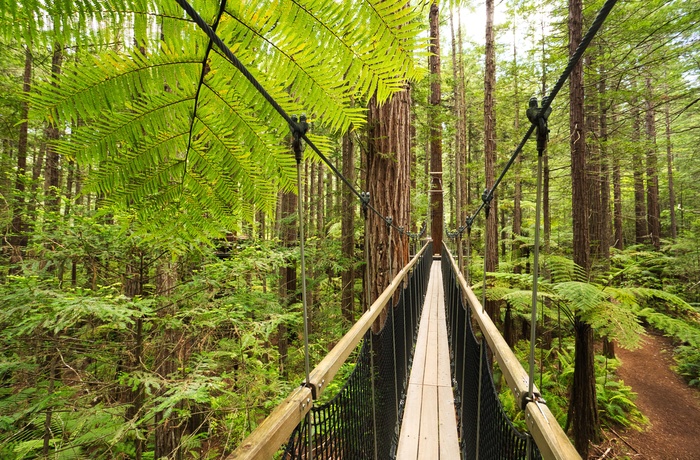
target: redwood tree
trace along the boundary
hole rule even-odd
[[[434,254],[440,254],[442,249],[443,219],[444,214],[443,205],[442,176],[442,129],[438,111],[441,101],[441,75],[439,21],[439,9],[436,2],[432,2],[429,15],[430,31],[430,51],[429,64],[431,79],[430,105],[432,110],[430,112],[430,177],[431,181],[430,200],[431,230]]]
[[[405,89],[394,94],[389,101],[379,105],[375,96],[371,98],[368,110],[368,131],[366,189],[370,194],[370,202],[380,215],[373,212],[367,212],[366,235],[368,262],[366,273],[369,286],[370,305],[387,286],[398,272],[408,261],[409,250],[406,238],[402,238],[398,231],[388,226],[384,218],[391,218],[394,225],[408,229],[410,222],[410,118],[411,92],[407,83]],[[386,309],[374,327],[375,332],[382,328],[386,317]],[[391,256],[389,253],[391,237]]]
[[[494,32],[493,28],[494,0],[486,0],[486,7],[487,19],[486,17],[484,95],[484,144],[485,166],[485,178],[486,188],[491,188],[495,181],[496,147],[496,117],[494,99],[496,81]],[[486,223],[486,237],[487,241],[485,250],[486,272],[495,272],[498,265],[498,211],[496,194],[494,193]],[[496,322],[499,317],[498,305],[496,301],[487,300],[485,307],[487,312]]]
[[[572,186],[573,248],[574,261],[587,274],[590,268],[590,250],[588,212],[588,197],[586,183],[586,138],[584,116],[584,97],[583,66],[580,60],[570,75],[570,141]],[[589,441],[594,441],[598,438],[599,423],[597,407],[595,380],[593,336],[593,328],[577,315],[574,319],[575,343],[575,363],[568,422],[573,426],[574,445],[583,458],[588,458]],[[582,38],[583,7],[582,0],[569,0],[569,55],[573,55]]]

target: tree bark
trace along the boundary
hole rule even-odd
[[[521,268],[519,261],[521,255],[519,238],[522,233],[522,216],[521,207],[522,185],[521,181],[522,167],[522,155],[518,155],[515,164],[513,181],[514,181],[513,215],[512,230],[512,253],[511,258],[515,263],[513,267],[514,273],[521,273]],[[513,66],[514,120],[513,130],[515,134],[514,138],[518,138],[520,127],[519,116],[520,118],[520,95],[518,83],[518,78],[519,74],[518,69],[515,21],[513,27]]]
[[[600,213],[601,219],[601,230],[599,235],[600,243],[600,255],[603,263],[606,268],[608,267],[610,258],[610,239],[612,223],[610,204],[610,180],[608,148],[608,103],[606,99],[606,82],[604,66],[601,64],[599,72],[600,76],[598,86],[599,108],[599,127],[600,131],[599,140],[600,144],[599,149],[599,163],[600,197],[601,209]]]
[[[635,147],[632,153],[635,206],[635,240],[636,244],[644,244],[647,238],[646,207],[644,188],[644,171],[642,161],[642,155],[640,146],[641,138],[641,115],[638,105],[638,101],[635,96],[632,101],[632,113],[633,125],[632,140]]]
[[[46,149],[45,166],[45,180],[46,200],[45,202],[47,210],[58,212],[60,205],[60,156],[55,147],[53,141],[59,140],[60,132],[58,127],[54,121],[50,121],[45,128]],[[61,44],[55,44],[52,59],[51,75],[52,79],[52,85],[56,86],[61,72],[63,57],[63,50]]]
[[[369,292],[368,306],[370,305],[388,285],[391,280],[408,261],[408,245],[396,230],[389,230],[384,218],[391,217],[395,225],[408,228],[410,223],[410,118],[411,96],[410,88],[407,83],[404,90],[394,94],[390,100],[381,105],[377,103],[376,96],[371,98],[368,110],[368,132],[366,185],[365,189],[369,191],[371,202],[379,214],[369,211],[366,220],[366,243],[368,247],[368,261],[366,273]],[[382,313],[372,328],[376,332],[382,328],[386,319],[386,313]],[[391,236],[391,254],[389,254],[389,240]]]
[[[496,80],[495,55],[495,42],[493,26],[494,14],[494,0],[486,0],[485,64],[484,89],[484,144],[485,166],[485,181],[487,189],[491,188],[495,181],[495,167],[497,158],[496,145],[496,117],[494,100]],[[485,268],[487,272],[496,272],[498,265],[498,213],[497,196],[494,192],[492,201],[486,211],[486,227]],[[499,322],[499,305],[497,301],[486,300],[485,309],[494,322]]]
[[[278,221],[282,222],[280,226],[280,235],[283,246],[289,248],[294,247],[297,243],[298,234],[297,227],[298,218],[297,211],[297,195],[292,192],[285,192],[281,194],[281,200],[280,213]],[[279,268],[279,276],[278,293],[281,305],[287,308],[299,299],[299,295],[297,292],[297,277],[296,262],[292,260],[288,260],[285,266]],[[286,367],[288,352],[288,332],[286,324],[280,323],[278,327],[277,336],[277,343],[280,362],[279,363],[280,374],[286,377],[287,373]]]
[[[441,76],[439,18],[439,9],[436,2],[431,2],[429,17],[430,27],[430,49],[429,64],[431,77],[430,112],[430,177],[431,183],[430,198],[431,232],[433,243],[434,254],[440,254],[442,250],[443,222],[444,216],[443,202],[442,159],[442,126],[439,111],[441,103]]]
[[[12,245],[12,253],[10,259],[11,265],[17,264],[22,259],[22,247],[26,247],[27,243],[27,238],[24,233],[23,218],[25,207],[24,197],[26,176],[26,164],[28,148],[28,124],[29,104],[25,99],[21,104],[20,113],[21,121],[19,128],[19,134],[17,152],[17,164],[15,184],[15,196],[13,209],[12,228],[12,237],[10,241]],[[32,62],[32,55],[28,46],[25,50],[25,59],[23,77],[23,91],[24,95],[28,96],[31,90]]]
[[[182,331],[166,326],[160,338],[161,343],[157,345],[154,367],[157,373],[167,379],[177,378],[178,369],[184,368],[187,360],[188,348]],[[181,441],[187,422],[177,415],[178,411],[172,411],[171,416],[166,416],[164,412],[156,412],[155,417],[155,431],[154,458],[159,459],[164,457],[170,460],[182,460],[184,454],[181,448]],[[156,276],[156,295],[166,297],[171,296],[177,281],[177,262],[166,261],[157,265]],[[159,316],[164,317],[175,315],[175,309],[171,307],[159,312]],[[185,409],[180,403],[178,409]]]
[[[590,441],[597,442],[599,435],[599,421],[596,395],[594,359],[595,355],[593,345],[594,341],[592,326],[576,318],[574,325],[575,337],[575,352],[574,377],[567,425],[572,424],[574,436],[574,445],[583,458],[588,458],[589,446]]]
[[[602,211],[600,173],[600,150],[599,145],[595,138],[599,132],[599,115],[596,101],[598,97],[594,89],[596,85],[589,85],[590,91],[586,96],[584,113],[586,134],[592,137],[585,142],[586,158],[586,181],[588,200],[588,218],[590,243],[591,247],[590,251],[596,260],[600,258],[602,250],[601,240],[602,228]],[[593,60],[590,53],[585,56],[585,68],[591,70],[591,80],[597,79],[597,75],[592,72]]]
[[[347,187],[342,187],[341,231],[342,249],[343,258],[347,261],[347,265],[341,276],[342,283],[341,306],[342,316],[351,323],[354,323],[354,282],[355,278],[354,269],[354,221],[355,209],[354,196],[351,190]],[[342,162],[343,174],[350,183],[354,183],[355,177],[355,164],[354,145],[350,133],[346,133],[342,139]]]
[[[651,83],[651,78],[647,76],[646,83],[646,111],[645,122],[647,145],[646,165],[647,171],[647,213],[648,233],[650,236],[652,245],[658,250],[660,247],[660,213],[659,196],[658,167],[656,147],[656,135],[655,114],[653,100],[653,91]]]
[[[570,75],[570,141],[572,186],[573,250],[574,260],[588,275],[590,268],[589,249],[588,200],[586,182],[586,135],[584,121],[584,107],[583,64],[579,61]],[[573,425],[574,445],[583,458],[588,458],[589,442],[596,440],[599,426],[596,395],[592,327],[576,316],[575,321],[575,363],[570,405],[571,421]],[[569,56],[573,55],[582,38],[583,7],[582,0],[569,0]]]
[[[675,241],[677,236],[676,207],[673,173],[673,146],[671,140],[671,130],[670,107],[669,97],[666,94],[665,99],[665,126],[666,148],[667,170],[669,197],[670,223],[670,233],[671,239]]]
[[[615,237],[614,247],[621,251],[624,249],[623,222],[622,207],[622,199],[621,168],[619,156],[613,149],[612,155],[613,171],[613,190],[614,212],[614,239]],[[612,110],[613,123],[616,123],[616,112],[614,104]]]

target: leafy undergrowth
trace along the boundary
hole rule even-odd
[[[606,358],[601,355],[596,355],[596,387],[599,415],[603,425],[611,427],[631,427],[640,430],[649,422],[635,405],[636,394],[624,382],[617,379],[614,372],[620,365],[619,360]],[[562,347],[543,350],[537,349],[535,354],[537,358],[535,382],[560,426],[565,427],[569,402],[569,394],[574,372],[574,349],[573,338],[562,339]],[[518,409],[513,394],[503,380],[499,396],[504,408],[514,424],[520,431],[527,431],[524,412]],[[526,367],[529,355],[529,344],[525,341],[521,341],[515,346],[514,351],[520,362]]]

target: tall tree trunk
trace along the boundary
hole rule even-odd
[[[17,164],[15,186],[15,192],[16,194],[13,205],[12,232],[12,238],[9,240],[12,245],[12,250],[10,261],[12,265],[17,264],[22,259],[22,247],[26,247],[27,243],[27,238],[24,233],[23,222],[23,215],[25,211],[24,197],[26,176],[26,164],[28,148],[28,124],[29,104],[25,99],[21,104],[20,115],[22,120],[19,126],[19,134],[17,152]],[[25,59],[23,77],[23,94],[28,96],[31,90],[32,60],[32,55],[28,46],[25,50]]]
[[[494,0],[486,0],[485,64],[484,89],[484,144],[485,166],[485,180],[486,188],[490,189],[495,181],[495,167],[497,159],[496,144],[496,117],[494,100],[496,80],[495,55],[495,42],[493,26],[494,14]],[[498,215],[497,196],[495,192],[489,209],[486,213],[486,239],[485,256],[486,262],[485,267],[487,272],[496,272],[498,265]],[[495,322],[499,322],[499,305],[497,301],[487,300],[485,307],[487,312]]]
[[[519,260],[521,256],[519,236],[521,236],[522,228],[521,198],[522,192],[521,176],[522,172],[522,155],[518,155],[515,164],[513,182],[514,180],[514,188],[512,234],[512,259],[515,263],[513,270],[516,274],[522,272]],[[513,137],[517,139],[520,128],[520,124],[519,120],[520,114],[520,97],[518,82],[519,73],[518,69],[515,20],[513,26],[513,82],[514,104],[514,122],[513,129],[515,134]]]
[[[343,258],[347,261],[347,265],[341,276],[342,282],[341,309],[343,317],[351,323],[354,323],[354,283],[355,279],[354,268],[355,259],[354,256],[354,221],[355,209],[354,196],[352,192],[349,188],[344,186],[341,190],[342,199],[341,218],[341,230],[342,250]],[[349,132],[342,137],[342,162],[343,174],[350,183],[354,183],[355,177],[355,164],[354,145]]]
[[[677,234],[676,209],[673,172],[673,157],[671,137],[670,101],[667,94],[665,97],[665,128],[666,146],[667,172],[669,195],[670,225],[670,237],[675,241]]]
[[[656,147],[656,135],[655,114],[653,102],[653,92],[651,82],[651,78],[647,76],[646,83],[646,106],[645,127],[647,142],[646,166],[647,170],[647,213],[648,233],[651,238],[651,242],[656,249],[660,249],[660,212],[659,197],[658,168]]]
[[[317,199],[316,232],[316,236],[322,239],[324,235],[325,217],[326,196],[324,192],[325,188],[325,183],[324,178],[325,174],[324,169],[324,164],[320,163],[317,166]]]
[[[550,200],[549,196],[550,186],[550,174],[548,149],[545,149],[543,156],[543,195],[542,199],[543,217],[544,249],[546,254],[550,252],[551,234]],[[543,99],[546,94],[546,86],[547,66],[545,44],[546,43],[545,26],[544,19],[541,23],[542,44],[541,55],[541,94]]]
[[[584,121],[584,105],[583,66],[580,60],[570,75],[570,140],[572,185],[573,249],[574,260],[586,273],[590,271],[588,209],[586,179],[586,137]],[[599,427],[596,394],[592,327],[576,316],[575,321],[575,364],[570,406],[570,420],[573,426],[574,445],[583,458],[588,458],[589,442],[597,440]],[[582,38],[583,7],[582,0],[569,0],[569,56],[573,55]]]
[[[283,246],[289,248],[293,247],[297,244],[298,234],[297,195],[292,192],[283,192],[281,195],[281,201],[280,212],[278,220],[282,222],[280,229],[280,235]],[[278,293],[281,305],[288,307],[299,299],[297,292],[297,277],[296,262],[292,260],[288,260],[285,266],[279,268],[279,278]],[[286,377],[287,373],[286,367],[288,352],[288,331],[285,323],[280,323],[278,327],[277,336],[278,347],[280,374]]]
[[[599,152],[599,174],[600,196],[601,209],[600,212],[601,219],[599,239],[600,237],[600,256],[606,268],[609,264],[610,254],[610,239],[612,224],[610,204],[610,180],[608,148],[607,141],[608,143],[608,103],[606,97],[606,82],[604,65],[600,64],[600,77],[598,86],[599,108],[599,126],[600,132],[599,139],[600,143]]]
[[[464,226],[463,214],[464,208],[462,189],[464,163],[465,159],[462,154],[463,148],[462,144],[463,140],[462,128],[464,125],[462,105],[460,71],[457,56],[457,39],[454,26],[454,12],[451,8],[450,13],[451,50],[453,73],[453,115],[455,122],[455,147],[454,151],[455,155],[455,204],[456,210],[455,214],[456,227]],[[456,244],[458,266],[463,268],[463,261],[462,238],[458,236]]]
[[[368,132],[366,178],[366,189],[370,194],[370,200],[380,215],[368,211],[366,223],[366,241],[369,258],[366,273],[366,281],[369,285],[369,306],[376,299],[402,267],[408,262],[408,245],[396,230],[389,230],[384,218],[391,217],[395,225],[408,228],[410,223],[410,118],[411,96],[410,87],[406,84],[405,89],[393,95],[391,99],[381,105],[377,104],[376,96],[371,98],[368,111]],[[373,326],[375,333],[382,328],[386,319],[384,312]],[[389,241],[391,234],[391,256]]]
[[[601,254],[601,234],[603,230],[601,226],[602,210],[600,176],[600,155],[599,146],[594,137],[598,135],[599,117],[597,103],[598,98],[595,85],[587,85],[591,89],[586,95],[584,113],[586,134],[592,137],[585,142],[586,156],[586,177],[588,214],[589,234],[591,249],[590,251],[597,261]],[[585,68],[593,69],[593,60],[590,53],[585,56]],[[590,80],[595,80],[598,76],[591,70]]]
[[[177,378],[178,369],[183,369],[187,360],[188,348],[186,341],[190,340],[185,337],[182,331],[166,326],[160,338],[161,343],[157,345],[154,367],[157,373],[167,379]],[[164,412],[155,413],[155,436],[154,457],[158,459],[164,457],[170,460],[182,460],[184,453],[181,448],[181,439],[184,433],[184,429],[187,424],[178,414],[178,410],[173,410],[169,416]],[[171,296],[177,281],[177,263],[168,261],[157,265],[156,282],[156,295],[163,297]],[[166,318],[176,313],[174,306],[158,311],[159,316]],[[186,408],[179,404],[177,408],[182,410]]]
[[[122,291],[125,296],[129,298],[133,298],[142,294],[144,285],[142,265],[142,254],[136,250],[131,250],[127,255],[126,265],[122,283]],[[144,392],[144,387],[141,383],[134,389],[129,385],[124,393],[125,401],[128,405],[125,414],[125,420],[135,422],[143,415],[142,412],[145,397]],[[135,327],[133,340],[134,346],[130,362],[128,365],[128,371],[133,372],[142,370],[144,361],[143,357],[144,343],[143,322],[141,317],[135,318]],[[134,439],[135,460],[141,460],[143,452],[144,443],[140,436]]]
[[[614,247],[621,251],[624,249],[623,222],[622,207],[622,199],[621,168],[619,156],[613,150],[612,155],[613,168],[614,220],[614,239],[615,237]],[[613,123],[616,124],[617,113],[613,104],[612,108],[613,114]]]
[[[46,149],[45,175],[46,203],[47,210],[58,212],[60,205],[60,156],[53,143],[60,138],[60,130],[54,121],[50,121],[45,128],[45,138],[47,142]],[[61,44],[55,44],[52,59],[51,75],[52,79],[52,85],[56,86],[61,72],[63,57],[63,50]]]
[[[430,175],[431,183],[430,198],[431,232],[433,243],[434,254],[440,254],[442,250],[443,222],[444,217],[443,202],[442,175],[442,126],[439,111],[441,103],[441,76],[439,18],[439,9],[436,2],[431,2],[429,17],[430,27],[430,49],[429,64],[431,77],[430,110]]]
[[[647,236],[646,209],[644,187],[644,172],[642,160],[641,143],[641,113],[638,106],[638,101],[635,96],[632,101],[632,114],[633,126],[632,139],[634,146],[632,154],[635,207],[635,240],[636,244],[643,244],[646,240]]]

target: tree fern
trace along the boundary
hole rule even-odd
[[[231,228],[258,211],[273,212],[277,191],[295,189],[294,161],[284,142],[290,131],[286,123],[250,83],[221,54],[173,1],[96,0],[88,5],[76,3],[70,11],[48,3],[45,12],[56,15],[101,17],[103,11],[120,11],[132,24],[123,37],[136,43],[124,51],[106,50],[89,57],[81,53],[56,83],[41,85],[31,103],[54,121],[70,125],[70,134],[60,143],[59,152],[82,163],[98,165],[85,190],[105,195],[117,206],[137,209],[141,216],[161,222],[169,215],[179,217],[181,225],[204,225],[208,222]],[[306,112],[314,121],[336,133],[364,124],[364,112],[352,102],[375,94],[382,101],[421,73],[413,63],[421,47],[419,13],[402,1],[355,0],[341,3],[332,0],[232,2],[217,4],[200,0],[193,5],[212,26],[246,67],[288,113]]]

